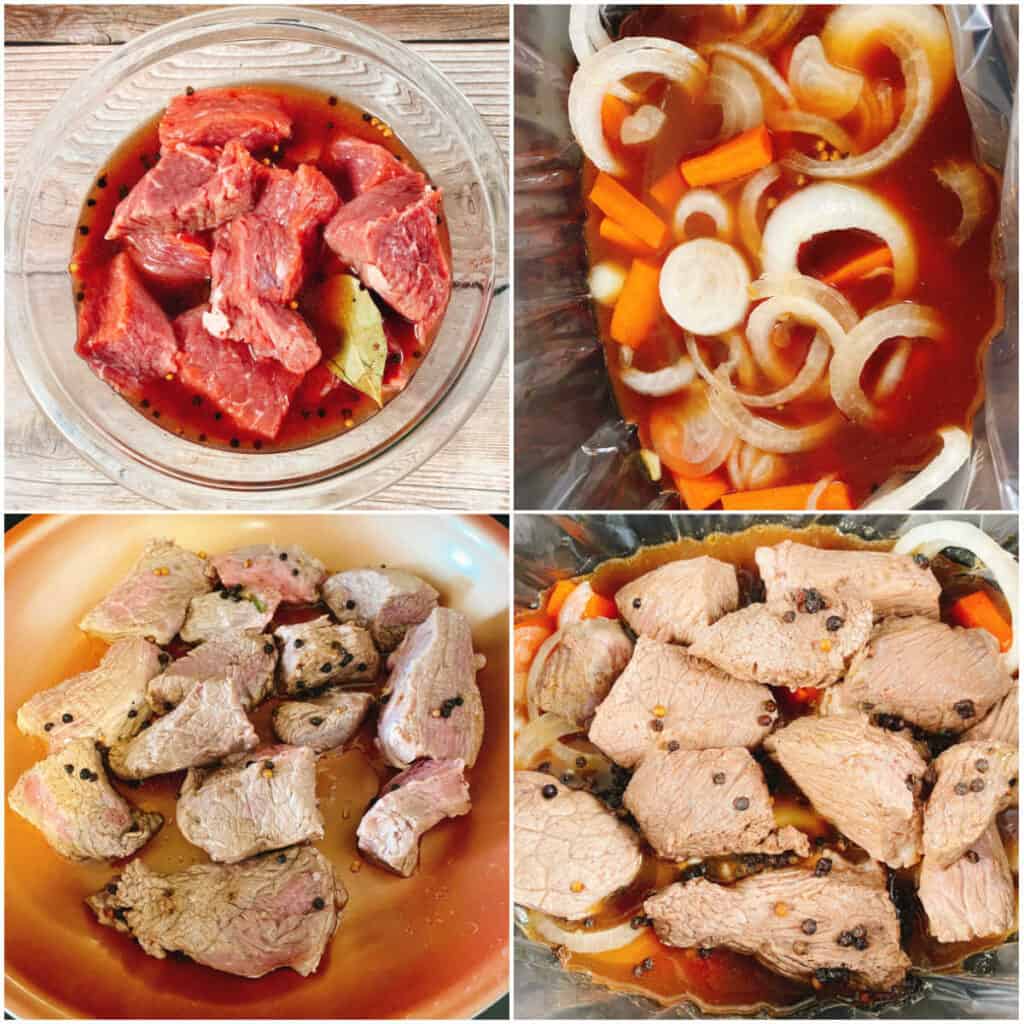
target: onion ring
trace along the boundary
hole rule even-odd
[[[535,914],[532,920],[533,927],[537,934],[546,941],[574,952],[586,954],[600,954],[625,947],[638,939],[647,929],[635,929],[630,921],[606,929],[598,930],[585,929],[569,931],[560,927],[547,915]]]
[[[765,192],[781,176],[781,170],[778,164],[772,164],[763,168],[750,177],[744,186],[740,197],[738,218],[740,238],[751,255],[760,261],[761,253],[762,233],[758,221],[758,211],[761,200]]]
[[[863,75],[837,66],[829,62],[820,38],[812,35],[801,39],[794,47],[788,69],[787,79],[794,95],[803,109],[827,118],[841,118],[850,113],[856,106],[864,88],[865,80]]]
[[[741,64],[724,55],[716,55],[711,62],[708,83],[704,98],[706,103],[720,106],[722,113],[722,120],[718,137],[724,140],[757,126],[764,121],[764,111],[761,93],[751,73]]]
[[[766,83],[784,107],[796,107],[796,100],[786,82],[767,59],[745,46],[727,42],[713,42],[701,48],[708,54],[721,54],[731,58],[749,69]]]
[[[702,335],[716,335],[732,329],[742,322],[749,304],[747,290],[750,283],[750,275],[746,263],[735,248],[717,239],[701,238],[682,243],[670,252],[662,267],[659,283],[659,294],[666,313],[683,329]]]
[[[883,511],[904,511],[913,509],[947,482],[970,457],[971,443],[967,434],[960,428],[948,427],[940,430],[939,434],[943,441],[943,448],[928,464],[904,481],[896,483],[888,481],[872,495],[862,506],[862,510]]]
[[[539,754],[562,736],[578,732],[578,728],[563,718],[552,713],[545,713],[532,720],[520,730],[515,739],[514,749],[516,769],[521,770],[530,770],[533,761]]]
[[[802,5],[767,5],[762,7],[751,23],[741,32],[734,37],[734,42],[748,47],[770,49],[785,38],[800,22],[807,9]]]
[[[689,385],[695,378],[696,372],[691,360],[687,356],[683,356],[673,364],[656,371],[646,372],[627,367],[620,368],[619,376],[622,383],[635,392],[646,395],[660,397],[676,393]]]
[[[841,153],[856,152],[856,144],[850,135],[835,121],[819,115],[803,111],[784,109],[770,112],[766,119],[769,127],[776,131],[800,133],[819,137]]]
[[[956,246],[961,246],[969,239],[991,208],[991,193],[986,175],[976,164],[958,160],[947,160],[936,166],[932,171],[940,183],[956,195],[961,204],[961,219],[950,240]]]
[[[682,196],[676,207],[673,218],[673,230],[675,238],[679,241],[685,240],[686,236],[685,226],[689,218],[696,214],[705,214],[713,220],[719,238],[726,240],[731,236],[733,228],[732,210],[719,193],[709,189],[693,189]]]
[[[624,119],[620,129],[620,141],[625,145],[640,145],[655,139],[663,127],[667,119],[667,115],[659,108],[646,103]]]
[[[775,485],[785,476],[785,461],[780,455],[762,451],[743,441],[738,441],[730,454],[727,466],[731,484],[736,490],[753,490],[766,488]]]

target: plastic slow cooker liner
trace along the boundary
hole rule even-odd
[[[514,537],[515,604],[518,609],[535,606],[542,591],[559,579],[589,573],[607,559],[627,557],[641,548],[689,537],[702,538],[715,533],[734,533],[769,522],[795,528],[824,524],[869,540],[895,539],[911,527],[938,520],[963,520],[977,526],[1018,557],[1019,527],[1016,515],[1003,513],[944,515],[848,515],[687,513],[674,515],[612,514],[566,515],[517,514]],[[1018,1018],[1018,946],[1016,935],[997,949],[973,955],[958,972],[938,973],[912,968],[921,983],[911,995],[876,1012],[832,999],[810,997],[798,1006],[777,1015],[791,1017],[913,1019],[956,1018],[971,1019]],[[548,946],[528,939],[518,926],[522,910],[517,908],[514,979],[515,1016],[520,1019],[630,1019],[643,1018],[686,1019],[711,1015],[686,1002],[669,1008],[641,996],[613,992],[582,974],[563,970]]]
[[[587,260],[582,231],[585,215],[579,180],[583,157],[571,134],[567,114],[568,86],[577,64],[568,40],[569,5],[522,5],[515,8],[515,317],[516,507],[524,509],[653,509],[676,506],[676,498],[651,482],[639,458],[634,429],[622,419],[612,393],[588,295]],[[988,349],[984,376],[986,400],[975,418],[973,456],[949,482],[920,506],[934,510],[1018,508],[1018,222],[1016,82],[1018,58],[1018,5],[1002,5],[952,5],[944,8],[953,40],[958,75],[975,133],[978,157],[1003,173],[999,226],[1006,293],[1005,327]],[[612,29],[628,7],[605,4],[601,12]]]

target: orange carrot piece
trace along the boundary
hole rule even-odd
[[[610,218],[604,217],[599,226],[599,235],[607,241],[617,245],[634,255],[641,256],[651,256],[655,254],[653,249],[631,232],[614,221]]]
[[[588,197],[605,215],[621,225],[628,224],[630,231],[653,249],[657,250],[664,244],[668,231],[666,224],[651,210],[637,199],[611,176],[600,172]]]
[[[729,489],[729,485],[722,474],[715,472],[698,478],[686,478],[673,473],[673,480],[687,508],[691,510],[704,510],[718,502]]]
[[[672,167],[649,188],[649,193],[666,212],[670,212],[674,210],[685,191],[685,183],[676,167]]]
[[[951,612],[953,618],[958,624],[967,628],[979,628],[987,630],[999,641],[1001,652],[1009,650],[1013,637],[1012,625],[1006,620],[989,596],[983,591],[976,591],[959,599],[952,605]]]
[[[852,283],[866,276],[873,271],[880,268],[892,266],[892,254],[887,245],[882,245],[854,258],[825,274],[821,279],[826,283],[833,286],[839,286]]]
[[[798,688],[790,694],[791,698],[796,702],[802,704],[816,704],[820,698],[822,691],[818,688],[807,686]]]
[[[749,174],[770,164],[773,159],[773,149],[771,135],[763,124],[738,135],[703,154],[683,161],[680,165],[680,171],[687,184],[694,188],[721,183]]]
[[[620,132],[622,123],[632,112],[631,107],[619,98],[611,94],[606,94],[602,100],[601,115],[603,133],[609,142],[615,145],[620,144]]]
[[[610,336],[616,342],[631,348],[637,348],[645,341],[656,322],[661,310],[659,291],[660,266],[646,259],[638,258],[633,260],[625,283],[615,306],[610,327]]]
[[[546,614],[533,614],[517,621],[514,628],[514,655],[515,671],[520,672],[527,671],[540,646],[555,632],[554,622]]]
[[[576,589],[577,585],[574,581],[568,580],[560,580],[554,585],[549,596],[545,609],[546,614],[556,619],[568,596]]]
[[[728,493],[722,496],[722,505],[725,510],[734,511],[803,511],[816,484],[797,484],[742,492]],[[846,483],[834,480],[823,491],[816,504],[818,510],[849,510],[854,507]]]
[[[598,617],[611,618],[618,618],[618,610],[614,600],[595,593],[589,598],[582,614],[582,619],[589,619]]]

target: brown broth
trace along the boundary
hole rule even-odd
[[[896,472],[919,468],[939,451],[938,430],[949,425],[969,430],[983,394],[982,365],[987,344],[1003,324],[1003,287],[992,275],[996,219],[995,204],[967,242],[959,250],[947,242],[961,215],[958,200],[931,173],[937,163],[952,158],[973,161],[973,134],[960,86],[957,82],[929,120],[921,136],[904,156],[863,182],[892,205],[908,222],[919,263],[918,280],[909,298],[935,308],[948,328],[943,342],[916,344],[902,382],[893,396],[879,403],[880,415],[871,428],[846,421],[814,450],[786,456],[786,483],[810,483],[832,472],[849,486],[856,507]],[[665,105],[670,124],[652,146],[616,149],[630,170],[621,183],[643,200],[646,188],[672,165],[696,150],[695,107],[671,86]],[[621,36],[659,36],[692,45],[710,37],[715,27],[705,8],[649,6],[631,12],[622,23]],[[594,310],[618,407],[627,422],[637,425],[640,445],[652,449],[649,421],[658,401],[625,388],[618,376],[618,345],[610,339],[611,309],[595,303]],[[821,236],[801,250],[800,271],[812,274],[832,269],[863,250],[866,239],[854,232],[836,232]],[[684,351],[683,332],[662,312],[651,339],[637,351],[635,366],[653,368]],[[591,266],[606,259],[629,264],[623,250],[598,235],[601,214],[588,200],[585,235]],[[819,399],[805,398],[788,404],[784,415],[758,409],[788,426],[816,422],[835,407]],[[810,7],[798,27],[765,56],[777,63],[781,53],[805,36],[818,32],[832,7]],[[888,296],[888,281],[884,278],[845,291],[861,315]],[[893,60],[878,59],[870,70],[899,89],[903,84]],[[810,150],[791,133],[774,132],[776,160],[785,149]],[[868,364],[863,383],[869,389],[893,343],[887,343]],[[797,182],[787,172],[769,193],[780,201],[798,189]],[[597,173],[588,160],[582,176],[583,196],[588,195]],[[794,371],[805,349],[792,345]],[[999,177],[991,172],[993,195],[998,195]],[[855,120],[850,116],[839,123],[852,130]],[[659,102],[662,96],[652,91],[647,102]]]
[[[372,399],[343,383],[321,400],[306,400],[301,385],[274,441],[237,427],[226,414],[221,414],[207,398],[199,396],[176,379],[147,382],[134,404],[142,414],[175,435],[211,448],[272,452],[301,448],[343,434],[379,411]],[[343,133],[382,145],[412,169],[424,172],[414,155],[382,120],[336,96],[288,83],[237,83],[247,88],[267,92],[282,102],[293,121],[293,135],[274,152],[271,148],[254,152],[254,156],[271,165],[294,171],[302,163],[312,163],[337,185],[335,173],[317,158],[336,134]],[[72,285],[77,303],[88,288],[102,287],[106,266],[123,245],[104,238],[118,204],[159,157],[158,114],[142,125],[115,151],[98,174],[80,213],[72,258]],[[297,297],[298,309],[314,331],[326,362],[337,352],[340,341],[322,297],[322,282],[349,269],[321,240],[309,261],[307,281]],[[378,301],[390,343],[383,388],[385,403],[402,391],[427,354],[436,335],[436,328],[426,339],[417,339],[414,325]],[[143,275],[148,289],[170,318],[208,300],[209,285],[164,288]],[[450,263],[451,251],[446,221],[441,220],[440,237]],[[210,243],[212,231],[203,235]]]

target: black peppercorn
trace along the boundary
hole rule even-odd
[[[267,642],[264,646],[264,653],[269,655],[274,653],[275,647],[272,642]]]
[[[918,553],[913,556],[913,560],[919,567],[928,568],[930,564],[929,559],[925,555]]]
[[[314,716],[310,718],[310,722],[312,725],[317,727],[323,724],[323,718],[319,716]]]
[[[54,722],[48,722],[44,724],[44,731],[49,732],[54,728]]]
[[[838,616],[829,616],[826,621],[826,629],[831,632],[837,631],[842,627],[844,620]]]
[[[283,853],[278,854],[276,859],[279,864],[284,864],[287,860],[287,856]]]
[[[195,90],[192,86],[188,86],[185,91],[187,96],[191,96],[195,94]]]
[[[984,758],[980,758],[975,761],[975,768],[980,773],[984,773],[988,771],[989,764],[988,760]]]
[[[734,799],[733,804],[734,809],[741,811],[748,809],[749,805],[749,799],[742,796]]]
[[[817,924],[815,920],[809,918],[803,920],[801,924],[801,929],[804,934],[809,935],[815,934],[817,929]]]
[[[970,863],[975,864],[979,862],[980,858],[979,854],[974,850],[968,850],[965,855],[966,858]]]
[[[758,717],[757,721],[759,725],[766,726],[770,726],[773,720],[772,720],[771,716],[766,714]]]
[[[359,663],[357,666],[357,672],[364,672],[368,669],[366,663]]]
[[[985,787],[985,781],[979,777],[972,780],[969,786],[971,791],[977,793],[982,791]]]
[[[300,573],[298,568],[294,568],[292,571],[292,576],[294,577],[298,577]]]
[[[321,665],[319,670],[323,673],[330,673],[333,669],[333,664],[328,662]]]
[[[815,866],[815,876],[822,877],[828,874],[831,870],[833,865],[831,859],[826,857],[821,857],[817,862]]]
[[[287,552],[281,552],[278,557],[280,561],[287,561],[288,557],[288,556]]]
[[[78,230],[79,230],[80,235],[85,236],[89,235],[89,227],[85,225],[81,225]]]
[[[670,752],[677,752],[680,748],[680,743],[676,740],[670,740],[667,746],[667,750]]]
[[[296,638],[294,641],[294,647],[297,649],[301,649],[304,645],[305,641],[301,638]]]
[[[553,784],[547,784],[541,789],[542,796],[546,799],[553,799],[558,793],[557,787]]]
[[[642,602],[641,598],[637,597],[633,599],[632,606],[635,609],[640,610]]]
[[[328,99],[328,104],[331,106],[336,106],[338,102],[337,97],[332,95]]]
[[[127,716],[129,719],[133,719],[138,716],[138,712],[136,708],[132,708],[127,711]]]
[[[64,769],[66,773],[70,775],[74,773],[74,766],[71,764],[65,764]]]
[[[88,768],[82,768],[79,773],[79,778],[82,780],[88,780],[90,776],[91,772]]]
[[[323,910],[325,907],[325,901],[320,897],[316,897],[313,901],[313,905],[314,909],[319,910]]]
[[[717,772],[713,774],[712,779],[713,784],[718,785],[724,785],[726,778],[726,774],[721,772]]]
[[[796,613],[791,610],[784,613],[783,617],[783,621],[787,623],[791,623],[795,621],[796,617]]]
[[[660,719],[652,719],[649,724],[652,731],[657,732],[661,732],[664,728],[664,722]]]
[[[356,602],[352,599],[346,600],[345,606],[347,610],[353,610],[356,606]]]
[[[966,783],[960,782],[955,785],[954,790],[956,794],[961,796],[966,795],[968,791],[968,787]]]
[[[963,719],[968,719],[975,716],[975,706],[972,700],[964,700],[957,702],[954,706],[954,711]]]
[[[68,724],[73,721],[73,716],[69,713],[65,713],[61,716],[63,723]]]

